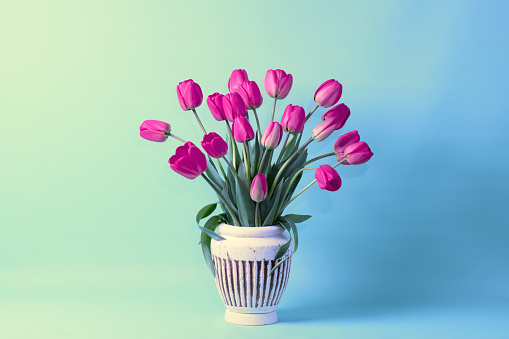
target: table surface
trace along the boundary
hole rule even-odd
[[[306,297],[306,292],[297,284],[292,288],[291,283],[278,309],[279,322],[273,325],[252,327],[228,324],[223,320],[224,310],[212,280],[200,282],[192,277],[169,283],[159,282],[151,284],[118,284],[113,281],[94,284],[43,284],[39,281],[35,284],[18,285],[3,289],[0,295],[0,339],[27,339],[130,338],[209,338],[213,335],[219,335],[223,338],[360,338],[509,338],[509,308],[507,303],[497,302],[471,304],[463,303],[438,302],[378,303],[351,303],[317,298],[313,301]]]

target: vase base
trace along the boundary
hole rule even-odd
[[[225,320],[231,323],[241,325],[266,325],[276,323],[278,319],[276,311],[268,312],[270,313],[237,313],[229,310],[225,310]]]

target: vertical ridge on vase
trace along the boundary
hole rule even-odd
[[[234,307],[252,308],[277,306],[279,303],[287,285],[291,263],[291,256],[275,269],[273,274],[269,275],[271,269],[280,261],[270,260],[249,261],[243,260],[234,260],[213,256],[214,266],[216,270],[215,280],[221,298],[226,305]]]
[[[282,286],[281,291],[277,300],[276,301],[276,302],[278,305],[284,293],[288,282],[290,272],[291,262],[291,257],[292,259],[291,255],[286,261],[287,261],[287,266],[285,270],[285,274],[284,279],[282,283]]]
[[[226,279],[225,281],[227,286],[228,286],[231,303],[231,306],[237,306],[236,304],[235,295],[233,289],[232,280],[233,282],[233,276],[232,272],[231,261],[229,260],[224,259],[226,264]]]
[[[275,302],[276,296],[281,287],[283,269],[284,261],[276,270],[274,273],[275,278],[274,279],[273,291],[272,291],[269,305],[271,306],[275,305]]]
[[[220,274],[219,263],[217,260],[213,260],[214,264],[215,272],[216,272],[215,277],[216,286],[218,287],[218,290],[222,300],[225,300],[224,290],[223,289],[220,277],[219,277],[221,273]]]

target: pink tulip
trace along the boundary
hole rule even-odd
[[[351,144],[344,149],[344,154],[347,159],[348,163],[354,165],[362,164],[366,162],[373,156],[373,152],[370,149],[366,142],[357,142],[352,144]]]
[[[277,148],[281,141],[283,134],[283,130],[281,125],[277,122],[270,122],[266,128],[261,139],[261,143],[264,147],[269,149],[273,149]]]
[[[201,105],[203,100],[203,95],[200,86],[191,79],[178,83],[180,84],[177,87],[177,94],[180,105],[183,110],[190,110],[195,108]]]
[[[266,199],[268,189],[267,188],[267,182],[264,174],[262,173],[258,173],[254,178],[251,185],[250,194],[252,200],[256,202],[260,202]]]
[[[205,156],[200,149],[196,147],[193,143],[188,141],[182,146],[177,147],[176,152],[169,160],[170,168],[176,172],[189,179],[194,179],[205,171],[207,167],[207,161]]]
[[[225,96],[217,92],[213,94],[208,96],[206,101],[207,105],[213,116],[217,121],[221,121],[226,119],[226,118],[223,107],[223,97]]]
[[[236,92],[238,87],[242,82],[250,80],[248,78],[247,72],[243,69],[237,69],[232,72],[232,73],[229,79],[228,84],[228,88],[230,92],[231,93],[232,93]]]
[[[247,115],[247,109],[243,100],[241,96],[236,92],[227,94],[223,97],[222,101],[224,113],[225,116],[228,121],[233,122],[237,116],[241,116],[246,117]]]
[[[227,152],[228,148],[227,144],[221,136],[214,132],[209,132],[211,133],[205,134],[201,143],[202,148],[206,151],[208,155],[214,158],[220,158],[224,156]]]
[[[336,123],[336,127],[335,129],[337,130],[343,127],[350,115],[350,109],[346,105],[342,103],[331,108],[325,112],[322,116],[322,120],[333,119]]]
[[[293,83],[293,78],[291,74],[287,74],[285,71],[278,69],[274,70],[269,70],[267,71],[264,84],[266,93],[272,98],[283,99],[288,95]]]
[[[317,181],[319,187],[323,190],[333,191],[337,191],[341,187],[342,183],[341,179],[338,173],[330,165],[324,164],[325,165],[320,165],[318,169],[316,169],[315,174],[315,178]]]
[[[237,116],[233,122],[232,128],[232,132],[234,139],[238,142],[245,142],[254,139],[254,132],[249,122],[245,117],[241,116]]]
[[[168,123],[156,120],[145,120],[140,126],[140,136],[145,139],[152,141],[158,142],[162,142],[166,141],[169,135],[170,135],[171,127]]]
[[[360,141],[360,137],[357,130],[353,130],[344,134],[337,138],[334,144],[334,151],[335,151],[338,162],[345,158],[344,152],[345,148],[350,145],[354,143],[356,143]],[[341,164],[348,164],[348,162],[345,162]]]
[[[315,93],[314,97],[314,101],[319,105],[325,108],[335,105],[339,100],[341,96],[342,92],[342,86],[337,80],[331,79],[325,82],[319,86]]]
[[[250,109],[254,109],[258,108],[262,105],[263,99],[260,91],[258,86],[255,81],[245,81],[237,86],[237,91],[241,96],[246,106]]]
[[[302,132],[304,128],[306,114],[303,108],[299,106],[295,106],[290,104],[286,108],[283,114],[281,121],[281,125],[283,126],[284,130],[290,133],[294,134],[298,134]]]
[[[320,122],[312,131],[312,137],[317,141],[322,141],[332,134],[335,131],[336,127],[336,122],[332,119],[327,119],[327,120]]]

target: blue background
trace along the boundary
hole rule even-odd
[[[509,47],[508,4],[503,1],[349,2],[323,1],[195,2],[142,1],[116,2],[3,1],[0,7],[0,112],[0,147],[2,158],[0,185],[0,338],[171,338],[230,337],[461,338],[509,338],[509,232],[506,220],[509,188],[507,155]],[[340,167],[343,186],[338,192],[326,192],[314,187],[289,207],[287,211],[314,215],[300,227],[300,247],[293,260],[291,280],[278,310],[280,322],[274,326],[250,328],[226,324],[222,319],[224,309],[197,245],[199,233],[192,221],[198,208],[216,199],[204,183],[185,179],[170,171],[167,161],[178,143],[153,144],[138,137],[138,125],[147,118],[171,122],[174,134],[197,141],[201,132],[190,114],[180,109],[174,89],[179,82],[193,77],[207,95],[217,91],[225,93],[228,77],[235,68],[244,68],[261,87],[267,69],[281,68],[294,75],[294,87],[279,109],[290,103],[312,109],[314,90],[324,81],[333,77],[344,84],[342,100],[353,112],[343,131],[357,129],[376,155],[365,165]],[[213,119],[204,105],[198,111],[208,129],[223,132],[223,125]],[[310,145],[317,155],[332,151],[332,139]],[[260,112],[266,124],[272,103],[267,96]],[[309,124],[318,123],[320,110]]]

